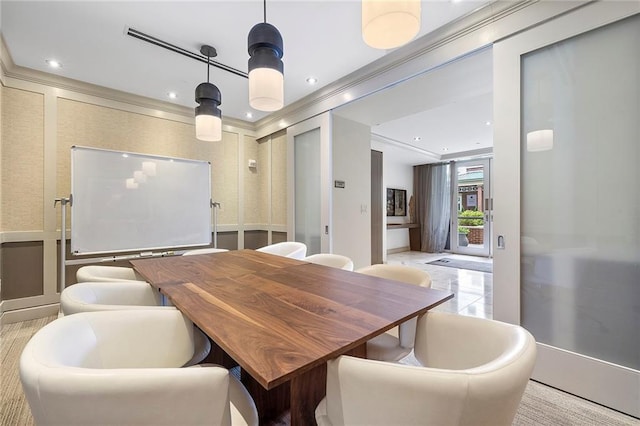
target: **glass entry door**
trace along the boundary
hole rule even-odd
[[[637,417],[640,413],[640,194],[637,184],[640,180],[640,48],[640,2],[594,2],[494,45],[494,138],[495,184],[494,319],[523,324],[534,336],[538,344],[538,357],[532,378]]]
[[[452,198],[454,205],[452,209],[451,243],[452,251],[456,253],[480,256],[490,256],[491,250],[491,218],[490,163],[490,159],[480,159],[455,163],[453,182],[453,188],[454,194]]]

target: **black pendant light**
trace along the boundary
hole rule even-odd
[[[266,0],[263,0],[264,22],[255,25],[248,34],[248,52],[250,56],[248,63],[249,87],[249,102],[251,107],[261,111],[275,111],[281,109],[284,105],[284,81],[283,70],[284,66],[282,61],[283,53],[283,39],[276,27],[266,22]]]
[[[207,141],[220,141],[222,138],[222,129],[221,112],[218,107],[221,103],[221,92],[215,85],[209,82],[209,58],[217,56],[216,48],[206,45],[202,45],[200,50],[201,54],[207,57],[207,82],[199,84],[195,91],[195,101],[200,105],[195,108],[195,115],[196,135],[197,139]]]

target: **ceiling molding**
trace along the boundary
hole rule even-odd
[[[485,47],[497,41],[571,10],[580,7],[592,0],[581,0],[573,2],[554,2],[535,0],[504,1],[500,0],[486,5],[400,48],[309,95],[257,121],[256,124],[258,137],[262,137],[279,130],[323,113],[373,93],[393,86],[417,75],[443,65],[463,55]],[[451,45],[456,46],[443,54],[444,58],[436,58],[436,51],[441,51]],[[525,15],[520,14],[525,9],[532,12]]]
[[[161,101],[76,80],[19,66],[14,63],[4,39],[0,33],[0,65],[2,72],[2,83],[7,86],[6,77],[26,82],[69,91],[135,106],[177,115],[190,119],[194,117],[194,109],[169,102]],[[223,116],[223,130],[230,131],[229,127],[248,130],[253,133],[257,129],[254,123]]]
[[[463,161],[469,159],[476,159],[480,157],[492,155],[493,151],[493,147],[488,147],[486,148],[482,148],[474,150],[459,152],[444,155],[440,156],[442,161],[450,161],[448,160]]]
[[[346,93],[368,81],[372,81],[405,63],[413,61],[434,50],[470,33],[482,28],[537,2],[537,0],[526,0],[517,2],[499,2],[486,5],[404,46],[316,91],[276,112],[269,115],[256,122],[259,134],[264,136],[262,129],[280,128],[283,121],[289,126],[295,124],[299,119],[289,117],[301,117],[308,118],[337,107],[363,96],[373,93],[373,91],[361,93],[348,100],[342,99]],[[321,111],[315,111],[308,115],[304,115],[324,102],[334,104]],[[375,92],[390,86],[385,86],[376,88]],[[404,79],[412,77],[407,75]]]
[[[394,146],[403,149],[419,153],[423,155],[438,161],[442,160],[442,156],[438,154],[432,152],[418,147],[383,136],[372,132],[371,137],[372,141],[374,141]]]

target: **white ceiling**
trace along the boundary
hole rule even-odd
[[[369,125],[378,142],[386,142],[386,146],[377,145],[387,155],[391,155],[394,161],[415,165],[455,158],[473,153],[486,153],[493,147],[492,115],[492,49],[485,49],[425,73],[336,109],[338,115]]]
[[[195,107],[194,88],[206,79],[206,64],[125,35],[127,29],[132,28],[198,54],[201,44],[210,44],[218,50],[217,61],[245,72],[247,68],[247,35],[252,26],[262,21],[263,2],[259,0],[159,1],[21,1],[2,0],[0,4],[1,30],[14,63],[21,66],[159,100]],[[368,47],[361,39],[360,0],[339,1],[269,0],[267,4],[267,21],[279,29],[284,39],[285,87],[285,105],[290,104],[384,56],[387,52]],[[427,88],[402,90],[391,100],[386,100],[387,111],[377,116],[372,132],[405,143],[413,143],[413,136],[420,135],[425,143],[419,147],[440,155],[439,149],[446,144],[457,150],[460,143],[487,145],[486,133],[476,133],[471,122],[459,123],[462,118],[475,112],[484,125],[491,98],[484,88],[467,90],[477,95],[469,104],[461,97],[447,98],[442,85],[469,85],[471,72],[461,69],[464,77],[457,73],[439,83],[427,83]],[[247,79],[212,67],[210,80],[221,89],[223,116],[255,122],[267,114],[249,108]],[[421,36],[490,2],[486,0],[423,0]],[[361,101],[360,109],[366,111],[378,96],[390,97],[390,89],[347,106],[353,112]],[[64,67],[54,71],[44,62],[48,59],[60,60]],[[446,136],[449,128],[466,129],[468,135]],[[312,75],[319,83],[311,87],[305,80]],[[178,93],[177,100],[170,100],[167,95],[171,91]],[[436,70],[429,74],[446,74],[450,72]],[[437,99],[448,99],[445,104],[438,105]],[[420,111],[428,111],[434,115],[419,115]],[[478,75],[486,80],[485,69]],[[249,120],[245,115],[248,111],[254,114]],[[425,96],[437,90],[438,96]],[[358,114],[345,110],[340,114]]]

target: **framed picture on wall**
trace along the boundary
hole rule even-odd
[[[389,216],[394,216],[395,210],[395,202],[394,189],[387,188],[387,192],[386,215]]]
[[[387,188],[387,202],[386,206],[387,216],[406,216],[406,190],[399,189]]]

